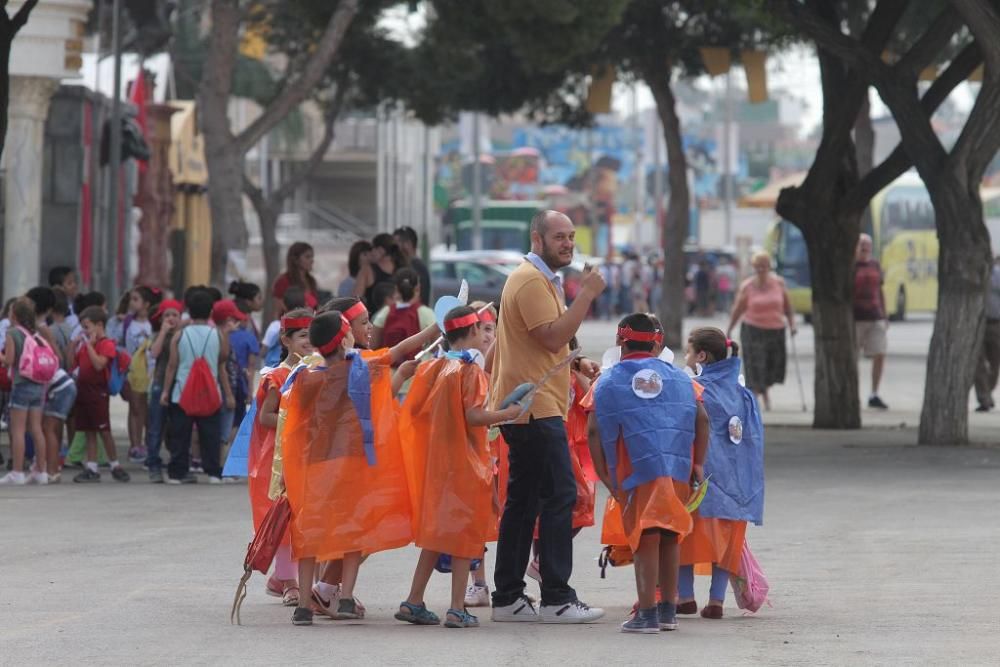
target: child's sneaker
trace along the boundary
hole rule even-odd
[[[677,604],[666,602],[657,603],[657,610],[659,617],[659,626],[661,630],[670,631],[677,630],[678,626],[677,617]]]
[[[0,485],[25,485],[27,482],[26,478],[23,472],[17,471],[12,471],[0,478]]]
[[[293,625],[309,626],[313,624],[313,611],[310,609],[302,607],[296,607],[293,613],[292,620]]]
[[[514,603],[504,606],[500,606],[494,605],[492,609],[491,618],[493,622],[536,622],[540,620],[540,616],[536,608],[531,599],[527,596],[522,594]]]
[[[340,585],[321,585],[318,583],[311,588],[311,596],[313,604],[313,608],[320,613],[327,616],[332,619],[336,617],[336,613],[339,606],[340,592]]]
[[[30,484],[47,485],[50,481],[47,472],[39,472],[32,469],[27,478],[27,483]]]
[[[78,473],[72,480],[76,483],[97,483],[101,482],[101,476],[99,472],[90,470],[89,468],[85,468],[82,472]]]
[[[657,606],[649,609],[639,609],[632,618],[621,625],[621,632],[626,633],[658,634],[661,631],[657,608]]]
[[[118,465],[111,469],[111,475],[113,479],[119,482],[130,482],[130,475],[124,470],[122,466]]]
[[[146,447],[133,447],[129,449],[128,456],[130,462],[140,464],[145,462],[147,456]]]
[[[190,466],[190,471],[194,473],[203,473],[204,471],[202,465],[201,458],[192,458]]]
[[[472,584],[467,589],[464,601],[465,607],[489,607],[490,603],[489,588],[484,584]]]

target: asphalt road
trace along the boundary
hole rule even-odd
[[[996,664],[1000,646],[1000,610],[994,600],[1000,533],[1000,447],[913,448],[913,428],[874,427],[852,432],[820,432],[781,424],[785,409],[796,412],[797,388],[768,415],[766,525],[749,529],[748,537],[770,581],[772,606],[746,617],[729,601],[723,621],[682,618],[680,631],[652,636],[622,635],[617,628],[635,597],[632,568],[613,568],[602,581],[597,566],[599,527],[584,530],[576,540],[573,582],[582,599],[609,612],[603,622],[587,626],[532,626],[490,623],[485,609],[482,628],[462,631],[407,626],[391,619],[408,588],[416,553],[412,548],[374,555],[363,567],[357,593],[370,611],[365,622],[318,622],[311,628],[292,627],[289,611],[263,593],[264,576],[254,575],[243,611],[243,627],[230,626],[228,616],[251,527],[245,485],[172,487],[146,484],[142,470],[132,466],[133,482],[80,486],[0,488],[0,665],[69,664],[317,664],[346,659],[359,664],[660,664],[673,660],[702,665],[755,665]],[[440,613],[447,607],[448,578],[435,575],[427,597],[429,606]],[[583,347],[602,347],[612,328],[588,324]],[[1000,441],[994,414],[977,422],[985,440]],[[906,375],[901,361],[895,383],[917,383],[920,369]],[[912,420],[907,401],[897,400],[899,415]],[[698,580],[699,600],[707,596],[707,580]]]

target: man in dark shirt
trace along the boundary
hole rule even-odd
[[[868,407],[883,409],[889,408],[877,394],[884,368],[887,346],[887,331],[888,325],[882,289],[883,277],[879,262],[873,258],[872,247],[872,238],[866,234],[860,234],[856,254],[853,306],[857,343],[866,357],[872,359],[872,391],[868,401]]]
[[[396,241],[411,267],[419,275],[421,302],[425,305],[432,306],[432,295],[430,275],[427,266],[420,258],[417,253],[418,245],[418,235],[412,227],[406,226],[397,229],[394,234]]]

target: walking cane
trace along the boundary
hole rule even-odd
[[[793,359],[799,390],[803,413],[808,411],[805,399],[804,390],[800,370],[799,363],[795,341],[795,335],[790,332],[791,346],[793,355]]]

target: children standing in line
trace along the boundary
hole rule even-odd
[[[48,342],[39,335],[36,324],[35,304],[25,297],[14,303],[11,313],[12,326],[8,329],[4,346],[4,364],[7,368],[12,381],[10,404],[10,439],[13,468],[0,479],[0,485],[25,485],[28,481],[41,484],[48,484],[45,438],[42,426],[42,418],[46,378],[32,377],[25,373],[25,367],[33,364],[21,364],[25,354],[31,354],[37,347],[40,355],[47,349],[53,364],[57,362]],[[29,479],[23,474],[27,431],[31,434],[35,447],[35,457],[34,468]]]
[[[471,307],[463,306],[451,310],[444,319],[445,335],[451,348],[445,357],[421,364],[403,407],[401,431],[408,440],[405,456],[411,491],[416,545],[422,549],[414,574],[410,591],[395,617],[399,620],[420,625],[437,625],[442,620],[425,606],[424,593],[440,554],[450,554],[452,571],[451,605],[446,614],[444,626],[454,628],[478,627],[478,619],[466,610],[464,603],[471,560],[480,557],[498,510],[493,483],[493,464],[486,438],[486,426],[514,419],[522,412],[518,404],[496,412],[485,409],[488,389],[487,379],[482,367],[484,342],[479,316]]]
[[[257,408],[248,453],[248,488],[255,532],[258,530],[272,503],[269,493],[282,386],[290,373],[300,360],[313,351],[309,341],[309,327],[313,318],[312,311],[305,309],[295,309],[282,316],[280,342],[285,351],[285,357],[279,366],[262,375],[255,399]],[[285,606],[296,606],[300,596],[295,565],[291,557],[290,544],[287,533],[275,556],[275,569],[267,584],[267,593],[281,597]]]
[[[155,310],[162,296],[159,291],[145,286],[138,286],[131,290],[129,301],[129,318],[123,326],[123,338],[125,348],[131,358],[128,375],[129,390],[128,431],[130,443],[129,460],[138,463],[144,462],[147,455],[145,443],[145,431],[148,418],[148,396],[150,381],[148,366],[147,351],[152,342],[152,326],[150,316]]]
[[[101,482],[101,477],[97,467],[97,436],[101,437],[107,457],[110,463],[112,476],[116,481],[128,482],[130,477],[117,461],[117,453],[111,430],[109,410],[110,397],[108,389],[110,370],[109,364],[116,363],[117,352],[114,340],[106,336],[105,329],[108,314],[99,306],[90,306],[81,312],[79,316],[84,336],[78,347],[75,364],[79,371],[77,381],[78,392],[75,410],[75,420],[76,430],[85,433],[87,452],[84,470],[74,477],[74,482],[83,483]]]
[[[292,554],[299,564],[299,587],[311,589],[317,562],[343,560],[336,611],[322,611],[336,619],[357,619],[362,613],[353,595],[362,557],[408,544],[412,537],[410,503],[396,424],[396,406],[393,397],[392,361],[403,357],[408,350],[404,345],[363,356],[353,349],[355,341],[350,321],[337,310],[319,314],[310,325],[309,342],[324,359],[324,365],[309,369],[300,368],[289,380],[291,385],[280,404],[287,414],[282,435],[283,476],[292,513],[291,534]],[[297,625],[312,625],[312,596],[301,595],[291,621]]]
[[[721,330],[711,327],[695,329],[689,336],[685,362],[691,370],[702,369],[696,380],[704,388],[703,399],[710,423],[711,440],[705,465],[705,475],[711,477],[704,501],[693,514],[693,531],[681,544],[678,614],[698,614],[694,590],[694,566],[711,566],[711,584],[708,603],[701,611],[701,616],[708,619],[722,619],[727,585],[731,574],[739,574],[748,520],[758,524],[762,523],[764,495],[763,428],[754,393],[739,383],[740,365],[738,344],[726,338]]]
[[[191,321],[171,342],[170,355],[160,404],[168,409],[168,446],[171,454],[167,484],[182,484],[198,482],[191,470],[191,442],[193,427],[197,425],[204,470],[212,484],[222,484],[222,470],[220,444],[220,415],[223,408],[232,410],[234,406],[233,396],[226,372],[225,363],[229,353],[228,336],[222,334],[209,324],[213,308],[213,294],[206,289],[191,290],[187,298],[187,308]],[[222,387],[222,396],[215,395],[214,399],[219,406],[210,414],[190,414],[180,405],[193,368],[198,360],[205,360],[213,382]],[[246,317],[234,307],[233,319]]]
[[[637,614],[621,626],[623,632],[649,633],[676,629],[676,603],[679,548],[678,541],[691,531],[692,520],[684,505],[689,480],[703,481],[703,466],[708,440],[708,419],[690,379],[683,372],[651,355],[657,335],[653,322],[645,314],[637,313],[624,318],[619,325],[617,339],[622,348],[622,360],[599,378],[594,391],[589,430],[590,449],[597,474],[621,506],[624,531],[634,556],[636,582],[639,601]],[[656,589],[659,582],[663,602],[656,603]]]
[[[170,392],[171,388],[164,385],[172,340],[180,325],[183,304],[173,299],[168,299],[160,303],[151,319],[155,335],[148,351],[148,363],[154,364],[149,394],[148,419],[146,430],[146,465],[151,483],[163,483],[162,460],[160,456],[167,411],[161,403],[162,395]]]

